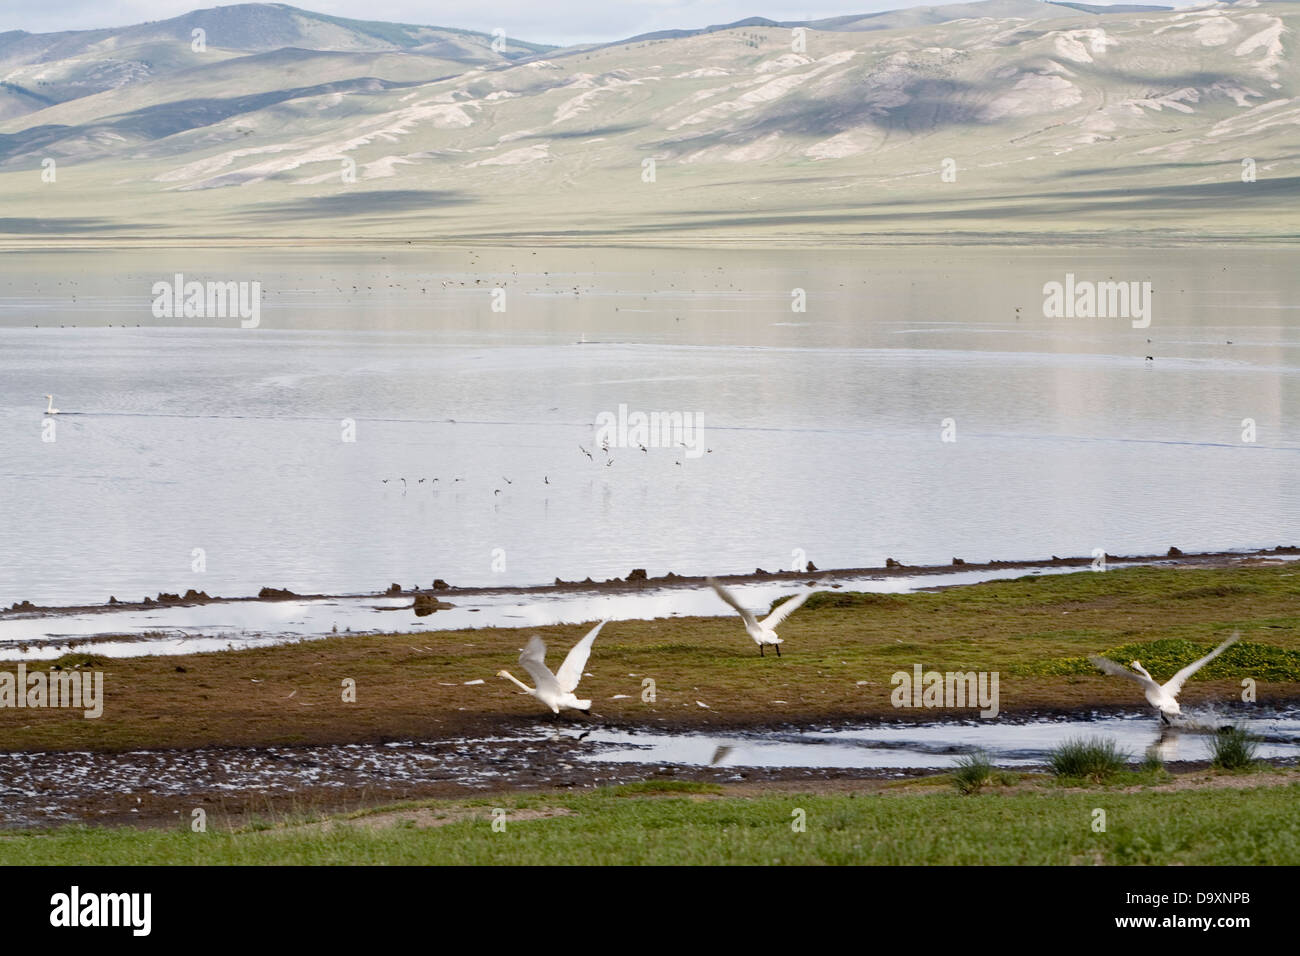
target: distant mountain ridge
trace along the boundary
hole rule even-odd
[[[354,20],[317,13],[282,4],[238,4],[192,11],[173,18],[124,27],[40,34],[15,31],[0,33],[0,120],[51,105],[161,77],[196,65],[189,53],[195,29],[203,30],[205,46],[219,56],[272,53],[289,49],[358,54],[404,53],[439,62],[424,74],[426,79],[482,64],[503,64],[555,48],[510,37],[503,51],[492,50],[492,35],[459,29]]]
[[[1175,8],[1168,6],[1132,4],[1108,5],[1093,5],[1055,0],[974,0],[970,2],[941,5],[908,7],[858,15],[844,15],[813,20],[788,20],[776,21],[761,17],[751,17],[733,22],[696,29],[663,30],[638,35],[615,43],[686,37],[749,27],[793,28],[798,27],[827,31],[859,31],[893,29],[901,27],[948,22],[960,19],[982,17],[1018,17],[1039,18],[1071,15],[1043,8],[1058,7],[1101,15],[1121,13],[1167,11]]]
[[[1300,10],[1296,3],[1242,1],[1181,10],[1109,9],[1034,0],[986,0],[811,22],[803,35],[767,20],[556,49],[462,31],[324,17],[282,5],[240,5],[107,32],[0,35],[0,235],[71,235],[354,236],[478,237],[694,234],[1086,232],[1116,228],[1201,235],[1210,230],[1288,238],[1300,235],[1300,73],[1294,53]],[[190,45],[196,24],[204,24],[206,48]]]

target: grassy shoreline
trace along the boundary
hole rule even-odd
[[[886,780],[879,774],[836,773],[732,782],[668,775],[607,787],[596,777],[565,781],[545,773],[480,797],[453,786],[396,793],[365,784],[331,794],[291,794],[277,802],[248,793],[206,798],[198,792],[143,804],[126,790],[76,807],[82,818],[112,823],[0,832],[0,863],[193,864],[661,863],[1284,864],[1300,863],[1300,768],[1255,767],[1254,773],[1183,767],[1177,773],[1129,768],[1104,785],[1003,771],[969,795],[956,792],[954,773]],[[1133,686],[1080,666],[1088,653],[1138,654],[1159,679],[1236,628],[1243,639],[1186,686],[1184,704],[1237,703],[1244,677],[1257,680],[1259,703],[1300,700],[1300,567],[1259,560],[1228,568],[1142,567],[1030,577],[903,595],[824,592],[784,622],[785,656],[760,658],[734,618],[694,618],[611,622],[598,638],[582,688],[605,725],[659,729],[752,729],[781,725],[972,716],[969,711],[897,710],[890,704],[891,673],[912,668],[1000,671],[1002,715],[1144,707]],[[78,711],[0,709],[0,736],[7,751],[103,751],[428,740],[455,749],[457,736],[506,734],[552,718],[494,673],[510,665],[530,633],[542,633],[558,656],[586,630],[586,625],[332,638],[274,647],[162,658],[63,660],[105,670],[105,714],[89,721]],[[202,805],[213,815],[204,834],[190,831],[190,813]],[[343,702],[343,680],[356,681],[356,703]],[[646,676],[657,682],[654,702],[640,696]],[[1096,809],[1107,811],[1107,832],[1092,829]],[[505,810],[506,832],[490,827],[496,808]],[[795,810],[804,811],[806,831],[792,830]]]
[[[1261,561],[1233,568],[1132,568],[1023,578],[906,595],[857,595],[829,592],[812,600],[782,625],[785,657],[760,659],[734,618],[689,618],[610,622],[596,644],[581,691],[595,701],[594,711],[604,723],[686,729],[759,727],[872,719],[932,719],[969,712],[897,710],[890,704],[890,674],[920,664],[928,670],[999,671],[1002,714],[1146,706],[1132,686],[1079,665],[1092,652],[1138,653],[1161,680],[1188,649],[1210,647],[1236,627],[1242,642],[1186,685],[1185,703],[1238,702],[1243,678],[1255,679],[1260,703],[1300,700],[1300,567]],[[494,674],[513,663],[529,634],[542,634],[556,658],[584,633],[586,625],[330,638],[264,648],[160,658],[111,659],[71,655],[56,664],[104,670],[104,716],[87,721],[78,710],[0,708],[0,737],[7,752],[366,742],[438,738],[514,728],[549,715]],[[343,702],[343,681],[356,681],[356,703]],[[642,700],[643,680],[655,680],[655,701]]]

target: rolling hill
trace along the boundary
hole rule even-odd
[[[1177,11],[1130,6],[1097,14],[1082,4],[990,0],[791,25],[760,20],[555,50],[511,39],[499,53],[484,35],[438,28],[339,20],[279,5],[240,5],[114,31],[39,36],[0,34],[0,149],[1,233],[17,236],[422,238],[786,237],[896,240],[914,237],[1006,236],[1295,238],[1299,194],[1300,110],[1294,54],[1296,4],[1240,2]],[[207,51],[191,51],[191,30],[207,30]],[[55,183],[41,179],[48,159],[58,168]]]

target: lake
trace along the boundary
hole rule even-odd
[[[96,603],[193,588],[231,597],[272,585],[311,595],[430,585],[521,585],[626,575],[633,568],[691,574],[786,569],[803,555],[823,568],[1035,557],[1264,547],[1300,543],[1300,268],[1291,248],[1064,249],[1060,248],[469,248],[319,245],[299,248],[13,250],[0,254],[0,602]],[[258,327],[243,328],[239,316],[154,318],[155,284],[184,281],[260,283]],[[1124,317],[1045,317],[1044,284],[1071,281],[1151,283],[1149,327]],[[616,429],[603,451],[595,423],[624,417],[661,412],[694,430],[649,433]],[[47,392],[61,413],[45,416]]]

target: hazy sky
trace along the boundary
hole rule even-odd
[[[336,0],[303,0],[290,5],[341,16],[490,31],[497,26],[522,39],[562,44],[615,39],[664,28],[695,28],[759,15],[776,20],[800,20],[921,5],[939,5],[945,0],[605,0]],[[0,32],[13,29],[41,32],[117,26],[167,18],[199,8],[229,5],[206,0],[0,0]],[[1184,5],[1178,0],[1146,0],[1169,5]]]

